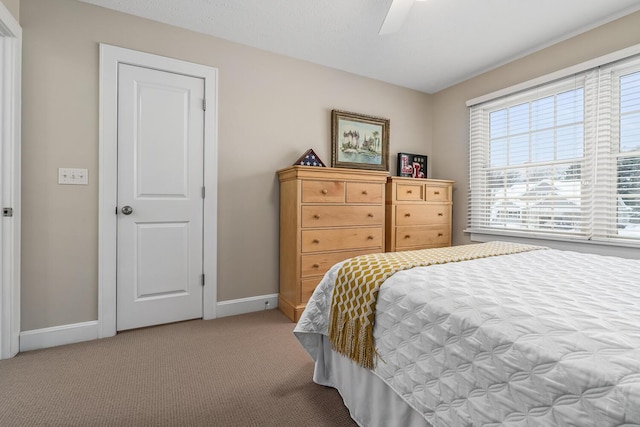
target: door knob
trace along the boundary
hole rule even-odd
[[[133,208],[132,207],[127,205],[122,208],[121,211],[124,215],[129,215],[133,212]]]

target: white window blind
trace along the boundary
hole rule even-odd
[[[634,58],[603,66],[511,95],[472,106],[470,110],[470,178],[468,231],[540,238],[597,240],[640,244],[640,59]]]

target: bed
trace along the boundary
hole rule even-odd
[[[355,422],[362,426],[598,426],[640,426],[640,261],[544,248],[522,252],[412,268],[395,272],[380,286],[376,301],[373,335],[377,355],[375,366],[371,370],[333,350],[329,335],[333,289],[344,261],[333,266],[318,285],[293,332],[315,361],[314,382],[338,389]]]

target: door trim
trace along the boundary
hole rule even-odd
[[[1,101],[0,130],[0,157],[2,186],[0,190],[1,208],[13,207],[13,217],[0,217],[2,221],[0,228],[0,344],[0,360],[15,356],[19,350],[20,322],[20,292],[21,288],[20,269],[20,223],[21,213],[20,209],[21,173],[21,78],[22,28],[4,4],[0,3],[0,52],[2,56],[0,68]]]
[[[206,279],[203,296],[203,319],[212,319],[216,317],[217,294],[217,98],[217,69],[207,66],[178,60],[100,43],[100,83],[99,92],[100,106],[99,129],[99,229],[98,338],[116,335],[116,219],[115,208],[117,204],[117,110],[118,64],[123,63],[191,76],[204,79],[205,87],[206,108],[204,122],[204,180],[206,191],[204,202],[203,247],[203,268]]]

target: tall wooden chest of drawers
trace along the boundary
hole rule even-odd
[[[388,177],[386,188],[386,252],[442,247],[451,245],[451,223],[453,181],[445,180],[419,179],[399,177]]]
[[[280,276],[279,309],[294,322],[298,320],[316,286],[326,271],[336,262],[358,255],[384,251],[384,206],[387,172],[323,167],[293,166],[278,171],[280,183]]]

